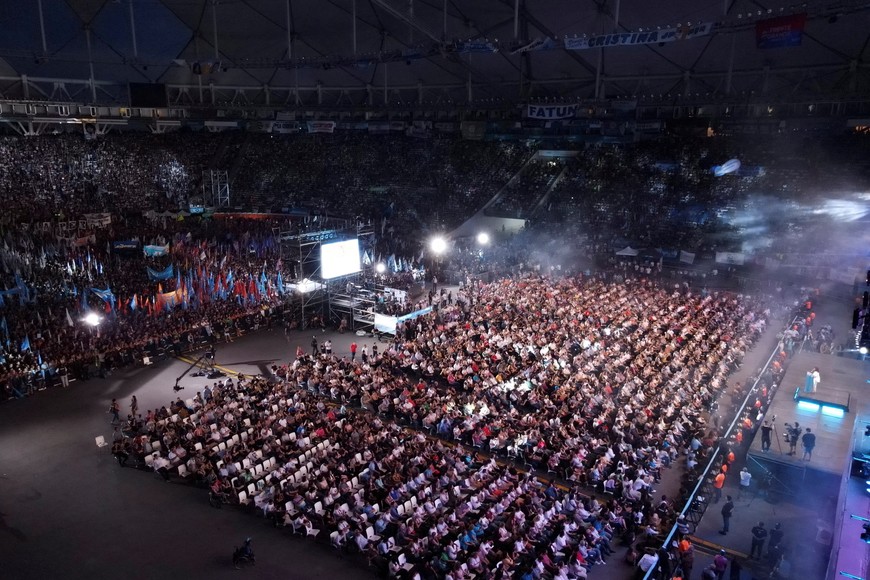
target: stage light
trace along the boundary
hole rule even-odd
[[[828,416],[839,418],[844,418],[845,412],[842,408],[834,407],[823,405],[821,409],[822,414]]]
[[[447,249],[447,241],[442,237],[438,236],[431,239],[429,243],[430,249],[436,254],[443,254]]]
[[[820,404],[814,403],[807,401],[799,401],[797,407],[802,410],[816,412],[820,411]]]
[[[869,352],[868,351],[867,347],[863,346],[859,348],[859,353],[863,355],[865,355]]]
[[[89,312],[82,320],[87,325],[95,327],[99,325],[101,319],[100,316],[93,312]]]
[[[382,262],[378,262],[375,266],[375,269],[377,273],[381,274],[385,273],[386,269],[386,265]]]
[[[490,237],[488,233],[484,232],[480,232],[477,236],[476,239],[479,245],[485,245],[489,244],[490,240]]]

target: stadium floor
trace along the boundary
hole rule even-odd
[[[141,412],[166,404],[177,395],[170,389],[189,364],[172,359],[153,366],[120,371],[107,378],[74,383],[68,390],[51,390],[0,406],[0,558],[4,563],[3,577],[20,579],[39,578],[169,578],[176,577],[216,579],[244,573],[259,578],[374,578],[355,558],[340,559],[326,544],[290,537],[288,532],[271,528],[263,518],[229,509],[210,509],[204,490],[177,483],[166,484],[154,475],[134,469],[120,469],[106,449],[97,449],[93,438],[101,434],[110,442],[112,431],[107,410],[111,398],[118,398],[124,413],[128,412],[130,396],[136,394]],[[218,365],[247,374],[265,372],[269,366],[288,361],[297,344],[310,351],[311,331],[293,333],[289,340],[280,329],[261,331],[217,348]],[[771,352],[778,324],[773,324],[733,379],[755,372]],[[230,562],[231,550],[247,536],[253,536],[258,562],[255,570],[235,571]],[[631,578],[634,571],[622,562],[625,548],[620,546],[608,564],[591,571],[590,578]],[[371,338],[315,332],[319,341],[331,338],[335,354],[349,353],[349,343],[374,344]],[[667,469],[655,495],[676,493],[682,468]],[[183,398],[191,397],[211,380],[188,375],[181,381]]]

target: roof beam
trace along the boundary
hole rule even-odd
[[[423,34],[437,44],[442,44],[442,39],[438,36],[432,33],[412,16],[401,11],[395,8],[385,0],[371,0],[372,3],[380,7],[390,15],[408,24],[413,29]]]

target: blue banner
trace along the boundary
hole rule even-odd
[[[116,250],[133,250],[139,247],[139,242],[136,240],[125,240],[123,241],[118,241],[112,242],[112,247]]]
[[[168,254],[169,250],[169,246],[146,245],[143,249],[145,255],[149,257],[153,257],[162,256]]]
[[[150,280],[155,281],[160,281],[169,279],[173,277],[174,273],[174,266],[171,264],[161,271],[157,271],[149,267],[146,267],[147,272]]]

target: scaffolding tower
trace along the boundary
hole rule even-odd
[[[356,237],[359,241],[361,252],[374,257],[374,227],[371,223],[324,216],[310,216],[304,220],[276,230],[286,274],[284,282],[292,287],[286,288],[285,313],[291,318],[300,321],[302,329],[308,328],[315,316],[337,326],[343,319],[347,319],[349,329],[354,330],[374,327],[374,315],[375,293],[361,288],[358,283],[360,278],[359,272],[323,281],[321,273],[320,251],[323,244]]]
[[[230,188],[227,170],[208,170],[203,172],[202,186],[203,194],[203,199],[206,206],[218,209],[230,207]]]

